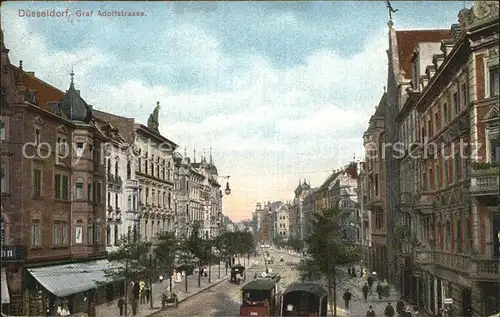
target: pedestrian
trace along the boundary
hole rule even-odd
[[[400,299],[397,303],[396,308],[396,312],[400,315],[402,315],[404,311],[405,305],[403,301],[401,300]]]
[[[349,267],[348,270],[348,274],[351,278],[352,274],[351,267]]]
[[[346,290],[343,295],[343,298],[345,302],[345,308],[348,309],[349,307],[349,301],[351,300],[352,296],[352,295],[349,290],[350,289],[346,289]]]
[[[123,316],[123,313],[125,302],[123,297],[121,297],[118,301],[118,309],[119,307],[120,316]]]
[[[381,300],[382,300],[383,288],[380,282],[377,284],[376,291],[378,295],[378,299]]]
[[[146,285],[145,287],[145,291],[146,303],[149,303],[150,299],[151,291],[149,285]]]
[[[139,282],[140,298],[140,304],[143,304],[145,301],[145,287],[146,283],[142,280]]]
[[[371,274],[370,274],[367,279],[369,289],[370,293],[371,293],[374,280]]]
[[[356,274],[356,270],[354,266],[353,265],[351,272],[352,270],[352,277],[356,277],[357,275]]]
[[[393,317],[395,314],[394,308],[392,306],[390,302],[389,302],[385,309],[384,314],[384,316],[389,317]]]
[[[374,317],[376,316],[372,306],[370,304],[369,309],[366,314],[366,317]]]
[[[367,284],[366,282],[362,288],[362,290],[365,302],[367,302],[367,300],[369,289]]]

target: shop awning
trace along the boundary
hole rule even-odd
[[[104,284],[113,282],[115,279],[109,276],[109,272],[117,268],[118,265],[110,263],[107,259],[85,262],[79,262],[61,265],[33,268],[28,269],[32,276],[48,291],[58,297],[62,297],[90,290],[103,285]]]
[[[7,278],[5,268],[1,268],[1,277],[0,275],[1,281],[1,300],[2,304],[9,304],[10,302],[10,296],[7,282]]]

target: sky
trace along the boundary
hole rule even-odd
[[[383,93],[387,77],[388,11],[383,1],[263,2],[15,2],[1,3],[1,23],[11,62],[16,65],[22,59],[24,71],[35,71],[36,76],[64,91],[69,87],[71,68],[75,74],[75,85],[84,99],[96,109],[135,118],[137,122],[145,124],[156,103],[160,102],[160,133],[180,145],[178,151],[192,157],[195,148],[198,162],[203,152],[208,156],[210,146],[220,175],[228,175],[232,193],[224,198],[224,213],[235,221],[250,218],[258,201],[292,201],[297,184],[305,179],[314,187],[320,186],[331,172],[363,156],[362,135],[368,126],[368,121]],[[470,7],[470,1],[393,1],[392,6],[399,11],[393,14],[394,28],[399,29],[448,28],[457,21],[457,12],[465,6]],[[26,17],[26,11],[58,10],[62,12],[67,9],[70,15],[61,17]],[[113,11],[144,12],[144,16],[104,17],[98,12]],[[78,16],[82,11],[93,16]]]

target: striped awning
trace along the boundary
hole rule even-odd
[[[5,268],[1,268],[1,277],[0,275],[1,281],[1,300],[2,304],[9,304],[10,302],[10,296],[7,282],[7,278]]]
[[[79,262],[61,265],[33,268],[28,269],[32,276],[48,291],[58,297],[62,297],[90,290],[114,281],[107,273],[119,266],[111,263],[106,259],[86,262]]]

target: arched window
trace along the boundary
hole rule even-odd
[[[138,236],[137,229],[136,225],[134,225],[133,230],[133,239],[135,243],[138,239]]]
[[[82,177],[78,177],[76,180],[75,185],[75,193],[76,199],[81,200],[83,199],[83,191],[84,181]]]
[[[131,179],[131,164],[129,160],[127,163],[127,179]]]
[[[119,161],[115,162],[115,177],[118,177],[118,162]]]
[[[111,245],[111,230],[110,225],[107,225],[106,230],[106,245]]]
[[[120,240],[119,233],[118,226],[119,225],[115,224],[114,229],[114,245],[117,246],[119,245],[119,238]]]
[[[99,218],[95,220],[95,240],[94,238],[95,243],[100,243],[101,233],[101,222]]]
[[[111,173],[111,161],[112,160],[108,159],[107,164],[107,172],[109,176]]]

